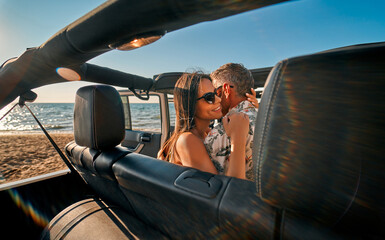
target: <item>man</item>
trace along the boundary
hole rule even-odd
[[[250,94],[254,84],[254,80],[249,70],[245,68],[242,64],[228,63],[215,70],[210,76],[213,84],[216,89],[218,95],[221,99],[222,110],[223,116],[229,115],[236,112],[241,112],[247,114],[249,118],[249,132],[246,143],[245,157],[246,169],[246,178],[249,180],[254,180],[252,154],[252,145],[254,130],[254,124],[257,114],[257,109],[247,99],[246,93]],[[206,148],[210,157],[218,171],[219,175],[226,173],[229,160],[229,156],[231,152],[231,145],[229,137],[227,136],[222,123],[218,123],[209,133],[204,142]]]

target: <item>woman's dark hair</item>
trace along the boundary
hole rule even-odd
[[[174,103],[176,115],[175,123],[175,127],[174,131],[172,135],[164,144],[158,154],[158,158],[171,162],[173,162],[173,154],[177,154],[175,151],[175,147],[177,140],[181,134],[185,132],[189,132],[195,125],[194,119],[196,108],[198,92],[199,85],[203,77],[211,81],[209,74],[204,74],[200,72],[195,72],[193,73],[184,73],[178,80],[175,85],[174,92]]]

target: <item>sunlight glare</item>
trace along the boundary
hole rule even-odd
[[[71,69],[63,67],[58,67],[56,70],[57,74],[63,78],[68,81],[80,81],[81,79],[80,75],[75,71]]]

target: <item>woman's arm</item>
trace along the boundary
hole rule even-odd
[[[231,144],[231,151],[228,168],[225,175],[239,178],[246,179],[246,169],[245,154],[246,142],[248,134],[249,128],[249,119],[247,115],[242,113],[236,113],[224,118],[223,123],[225,130],[227,134],[230,138]]]
[[[252,87],[251,90],[252,94],[246,93],[247,100],[252,103],[253,106],[258,109],[259,108],[259,104],[258,101],[256,97],[256,93],[254,89]]]
[[[189,132],[180,135],[177,141],[176,145],[176,149],[179,156],[181,162],[183,166],[192,167],[197,169],[215,174],[218,173],[208,154],[206,149],[201,139]]]

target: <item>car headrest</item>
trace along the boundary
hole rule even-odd
[[[385,110],[385,42],[351,47],[288,59],[277,64],[271,71],[266,83],[256,122],[253,151],[256,179],[257,193],[263,200],[278,207],[293,210],[310,216],[324,223],[335,224],[346,215],[367,216],[381,212],[385,205]]]
[[[124,115],[123,106],[119,93],[113,87],[105,85],[95,85],[91,86],[86,86],[79,89],[76,94],[74,113],[74,132],[75,142],[79,145],[101,150],[111,148],[116,146],[124,139],[125,133]]]

